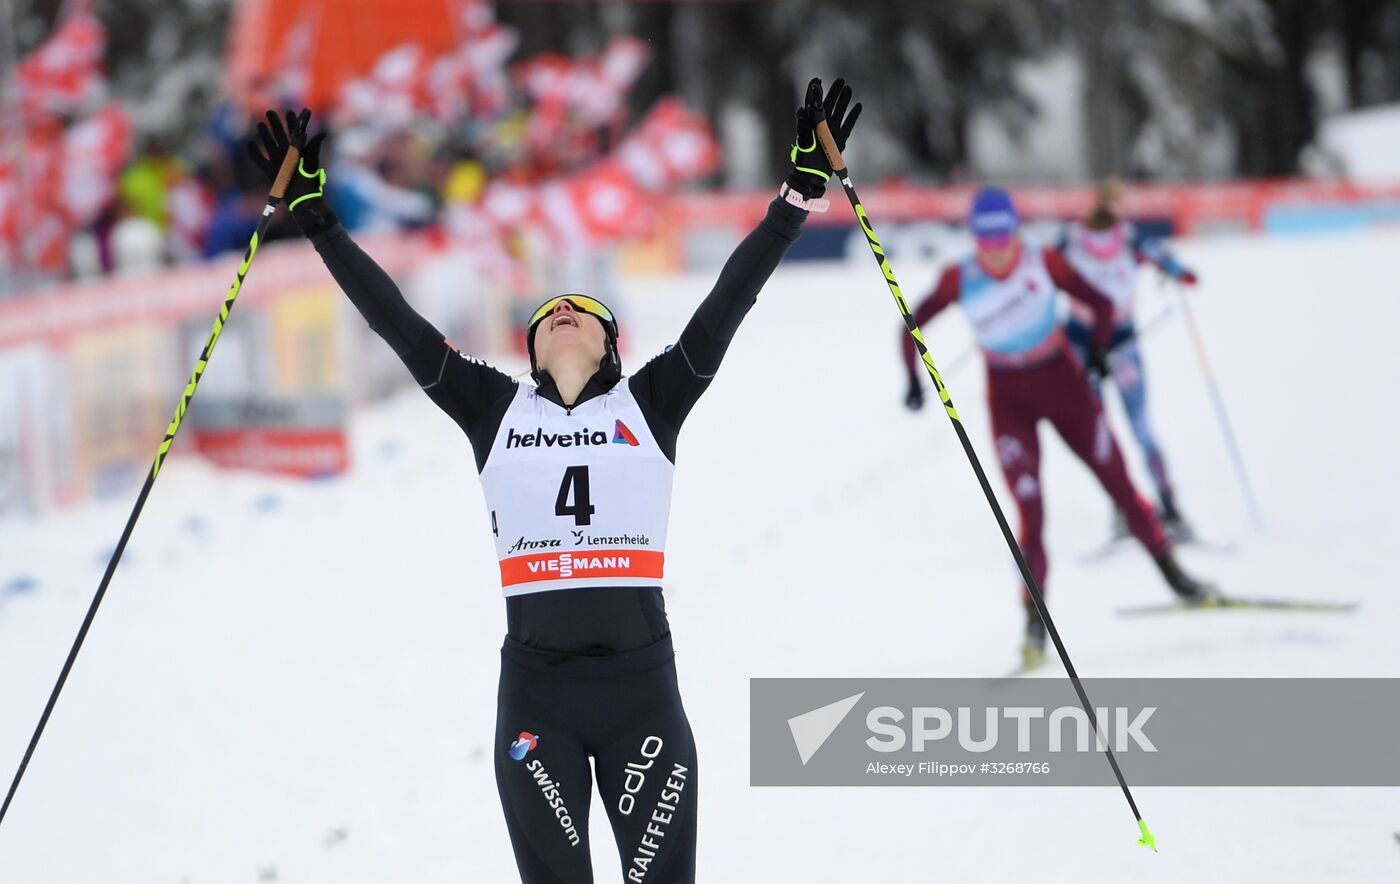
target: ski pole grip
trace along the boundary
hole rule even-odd
[[[285,196],[292,175],[296,169],[300,159],[300,151],[294,146],[289,148],[272,187],[270,194],[271,199],[275,201],[281,201]]]
[[[827,120],[823,118],[816,124],[816,131],[817,137],[830,166],[835,174],[842,175],[847,170],[840,150],[833,137]]]

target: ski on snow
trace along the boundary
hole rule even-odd
[[[1277,598],[1244,598],[1221,596],[1197,603],[1180,601],[1118,608],[1117,613],[1124,616],[1132,616],[1156,614],[1189,613],[1229,610],[1248,610],[1311,613],[1349,613],[1357,608],[1359,602]]]
[[[1117,613],[1122,616],[1134,616],[1191,613],[1214,611],[1255,611],[1344,614],[1354,611],[1360,603],[1354,601],[1339,601],[1308,599],[1266,598],[1244,598],[1217,596],[1204,603],[1191,603],[1180,601],[1117,608]],[[1018,678],[1035,673],[1043,669],[1050,660],[1042,653],[1037,659],[1025,660],[1002,677],[1006,678]]]

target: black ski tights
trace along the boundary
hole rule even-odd
[[[508,638],[503,648],[496,732],[495,765],[498,788],[523,884],[593,884],[589,851],[588,822],[592,781],[591,758],[621,856],[623,880],[629,884],[693,884],[695,877],[697,770],[693,738],[677,687],[671,636],[640,649],[601,656],[579,655],[565,656],[534,650]]]

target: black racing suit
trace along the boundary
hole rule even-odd
[[[538,592],[506,598],[508,633],[503,647],[495,753],[498,786],[522,880],[530,884],[574,884],[592,881],[587,834],[592,756],[621,856],[624,881],[665,884],[695,880],[696,763],[693,739],[678,693],[670,634],[660,586]],[[350,239],[322,199],[300,205],[296,217],[338,283],[375,331],[392,347],[427,394],[468,435],[481,471],[518,386],[511,377],[477,360],[462,358],[435,328],[409,306],[390,278]],[[646,364],[627,381],[659,446],[673,463],[680,426],[715,374],[733,336],[764,284],[799,234],[807,213],[775,198],[764,219],[737,248],[675,344]],[[608,391],[619,379],[601,370],[588,383],[573,406]],[[566,408],[552,380],[545,374],[538,395]]]

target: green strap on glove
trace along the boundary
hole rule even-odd
[[[305,159],[298,161],[297,171],[301,177],[315,180],[317,189],[313,192],[309,191],[300,195],[288,204],[288,211],[293,210],[300,204],[313,198],[324,197],[324,187],[327,177],[324,167],[318,168],[316,172],[312,173],[307,172],[304,165]]]
[[[816,168],[811,165],[814,161],[810,156],[818,152],[818,143],[814,133],[809,128],[806,133],[811,137],[811,143],[804,147],[800,143],[802,132],[792,146],[790,154],[790,160],[793,164],[795,172],[808,174],[820,179],[823,184],[828,181],[830,176],[828,172],[820,168]],[[820,156],[815,162],[825,162],[824,156]]]

